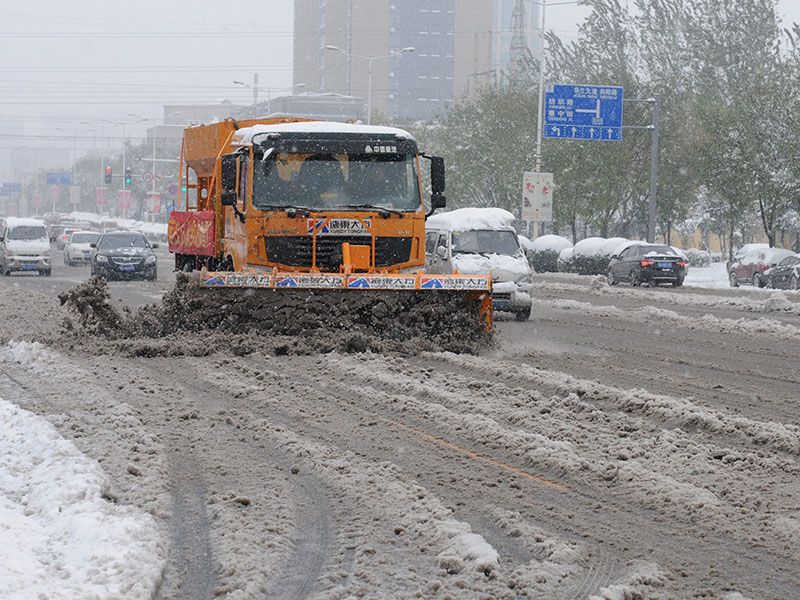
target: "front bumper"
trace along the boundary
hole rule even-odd
[[[9,256],[6,260],[6,266],[8,271],[15,272],[43,272],[51,270],[51,261],[50,257],[36,256]]]
[[[127,279],[148,278],[155,277],[157,270],[157,262],[146,264],[144,259],[137,264],[125,263],[127,264],[119,264],[110,259],[107,263],[99,262],[94,262],[94,271],[95,275],[109,279]]]
[[[497,311],[519,312],[529,310],[532,305],[532,300],[530,292],[530,286],[526,285],[519,285],[513,282],[494,283],[492,294],[493,308]]]

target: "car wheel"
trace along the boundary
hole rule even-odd
[[[789,289],[794,290],[796,291],[800,289],[800,281],[796,275],[792,275],[792,276],[789,283]]]
[[[527,308],[528,309],[517,311],[515,314],[515,319],[521,322],[526,321],[530,318],[531,312],[531,307]]]
[[[51,270],[49,269],[47,270],[43,270],[39,271],[39,275],[42,276],[48,277],[51,276]]]
[[[766,287],[770,289],[775,289],[775,285],[774,278],[770,275],[767,279],[766,283]]]
[[[683,285],[683,279],[676,279],[672,284],[672,286],[676,288],[684,286]]]
[[[758,272],[753,275],[753,286],[757,288],[760,288],[764,287],[764,284],[761,276]]]
[[[731,288],[737,288],[739,287],[739,283],[735,273],[731,272],[729,275],[729,283]]]
[[[641,285],[642,282],[640,281],[638,273],[635,271],[631,271],[630,275],[629,276],[629,281],[631,286],[634,287]]]
[[[618,282],[609,268],[609,270],[607,274],[607,281],[608,285],[613,286],[617,286]]]

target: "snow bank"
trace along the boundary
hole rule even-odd
[[[570,247],[562,250],[559,254],[558,260],[566,263],[572,260],[574,256],[574,247]]]
[[[535,239],[532,243],[533,250],[538,251],[551,251],[560,252],[565,249],[573,247],[572,243],[566,238],[556,235],[545,235]]]
[[[435,214],[426,220],[426,228],[453,231],[486,230],[514,230],[513,225],[515,218],[513,214],[503,209],[497,208],[463,208],[448,212]]]
[[[520,245],[525,252],[536,249],[534,243],[527,237],[522,235],[517,235]]]
[[[27,600],[31,598],[89,599],[123,598],[149,600],[155,592],[163,570],[165,551],[159,530],[151,517],[133,508],[114,505],[103,497],[108,481],[98,464],[81,454],[72,443],[60,437],[53,427],[43,419],[8,402],[0,400],[0,530],[3,542],[0,546],[0,596],[5,600]]]

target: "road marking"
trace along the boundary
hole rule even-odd
[[[364,411],[360,411],[372,417],[376,417],[396,427],[415,434],[424,439],[464,455],[473,460],[478,460],[492,465],[503,470],[522,477],[530,481],[541,484],[554,490],[561,492],[568,492],[569,488],[565,485],[528,472],[501,461],[499,461],[489,456],[460,446],[446,439],[426,432],[420,429],[406,425],[400,422],[378,415]]]

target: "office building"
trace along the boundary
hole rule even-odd
[[[471,93],[480,86],[497,82],[510,57],[512,13],[516,0],[332,0],[295,0],[294,84],[305,84],[307,90],[361,97],[369,104],[370,73],[373,116],[379,119],[430,119],[445,113],[455,99]],[[538,34],[534,27],[537,17],[536,5],[526,2],[527,18],[525,33],[533,52],[537,52]]]

